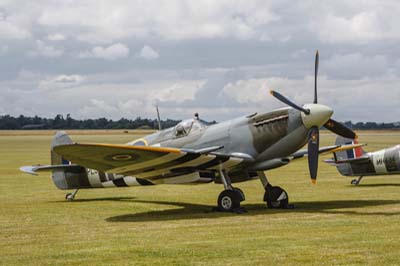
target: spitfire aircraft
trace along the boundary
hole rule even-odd
[[[333,152],[334,158],[326,160],[324,161],[330,164],[336,166],[340,174],[344,176],[358,176],[358,179],[353,179],[351,182],[352,185],[358,185],[364,176],[389,175],[400,174],[400,144],[395,146],[369,153],[365,152],[361,147],[357,147],[344,151]],[[344,137],[337,137],[336,144],[340,145],[353,144],[357,144],[357,140],[342,138]]]
[[[212,125],[197,117],[182,121],[174,127],[159,131],[123,145],[74,143],[65,132],[57,132],[51,146],[51,165],[25,166],[21,170],[32,174],[43,171],[52,171],[53,182],[60,189],[75,189],[75,191],[66,195],[67,200],[73,200],[78,189],[135,186],[140,185],[198,183],[214,182],[223,184],[224,188],[217,200],[218,209],[222,211],[232,211],[240,209],[240,204],[245,198],[243,191],[231,184],[259,178],[265,190],[264,200],[269,208],[290,208],[288,194],[281,188],[270,184],[264,171],[286,165],[292,160],[307,156],[311,180],[315,183],[317,177],[318,157],[321,152],[336,152],[360,146],[356,145],[336,145],[319,148],[319,128],[323,126],[341,136],[352,139],[356,137],[354,132],[331,118],[333,111],[330,107],[317,103],[317,93],[318,50],[315,62],[314,102],[301,106],[297,105],[276,91],[271,91],[272,95],[289,106],[268,112],[262,111]],[[307,150],[299,150],[307,143]]]

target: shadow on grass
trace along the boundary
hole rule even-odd
[[[95,202],[100,201],[98,202],[105,201],[134,201],[135,197],[104,197],[102,198],[97,198],[85,199],[75,198],[73,201],[69,202],[65,200],[51,201],[49,202],[52,203],[64,203],[68,202],[69,204],[73,203],[86,202]]]
[[[390,183],[374,184],[364,184],[362,183],[354,187],[400,187],[400,183]]]
[[[399,204],[400,200],[364,200],[346,201],[327,201],[305,202],[295,202],[295,209],[281,210],[283,209],[267,209],[265,204],[243,204],[243,206],[248,212],[240,215],[249,216],[264,214],[287,213],[315,213],[334,214],[357,215],[369,215],[385,216],[400,215],[400,212],[390,212],[386,211],[378,212],[371,212],[366,209],[361,209],[357,210],[357,208],[371,207],[375,207],[394,204]],[[175,208],[122,215],[115,216],[107,218],[106,221],[111,222],[136,222],[157,221],[176,220],[193,219],[210,218],[238,215],[233,213],[226,213],[213,211],[214,206],[208,205],[179,202],[136,200],[132,197],[129,202],[168,205],[172,206]],[[113,198],[99,199],[100,200],[113,200]],[[116,198],[115,200],[119,201],[122,199]],[[125,201],[127,198],[123,198]]]

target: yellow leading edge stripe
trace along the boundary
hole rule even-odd
[[[352,149],[360,147],[365,146],[365,144],[352,144],[350,145],[342,146],[329,151],[330,152],[335,152],[342,151],[350,149]]]
[[[175,153],[179,154],[183,152],[179,149],[171,148],[158,147],[146,146],[136,146],[124,145],[108,144],[94,143],[90,144],[82,143],[77,143],[72,145],[85,146],[103,147],[118,148],[130,150],[136,150],[147,151],[158,152]]]

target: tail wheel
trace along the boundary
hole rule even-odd
[[[74,199],[73,193],[67,193],[65,197],[66,200],[69,201],[73,201]]]

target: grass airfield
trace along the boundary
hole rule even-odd
[[[219,194],[223,189],[222,185],[209,184],[192,186],[188,185],[168,185],[141,187],[79,190],[75,202],[65,202],[64,197],[67,192],[56,189],[48,175],[32,176],[19,172],[19,166],[40,163],[49,164],[49,148],[52,136],[49,132],[34,131],[30,134],[8,131],[0,134],[0,265],[7,265],[276,265],[297,265],[301,264],[322,265],[400,265],[400,176],[366,177],[357,188],[350,185],[351,178],[339,176],[335,168],[320,162],[318,184],[312,185],[309,178],[307,162],[303,159],[267,173],[272,184],[282,186],[289,194],[290,202],[295,204],[295,210],[268,210],[262,200],[264,191],[258,180],[236,184],[246,193],[246,201],[241,204],[249,211],[244,214],[220,213],[211,211]],[[100,131],[73,131],[72,138],[78,142],[93,142],[124,143],[141,136],[141,132],[121,133],[124,131],[113,131],[105,133]],[[400,132],[360,132],[360,141],[369,143],[365,150],[370,151],[400,143]],[[321,145],[333,145],[335,136],[323,133],[321,137]]]

